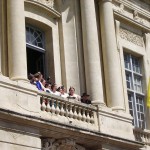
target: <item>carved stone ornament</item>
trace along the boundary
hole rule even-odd
[[[54,8],[54,0],[33,0],[36,1],[45,5],[51,8]]]
[[[133,19],[138,22],[142,24],[143,24],[143,22],[142,18],[140,18],[138,13],[137,10],[134,10],[133,13]]]
[[[120,3],[120,8],[118,10],[119,13],[123,14],[124,12],[124,4],[122,3]]]
[[[77,144],[76,144],[75,140],[71,139],[65,139],[57,140],[53,138],[45,138],[47,139],[42,139],[42,150],[86,150],[85,148]]]
[[[42,150],[57,150],[57,146],[59,146],[59,145],[56,141],[55,139],[51,138],[46,138],[48,139],[43,139],[42,142]]]
[[[120,36],[121,38],[133,43],[136,45],[143,47],[143,37],[134,33],[131,32],[125,29],[120,28]]]
[[[124,4],[122,3],[118,4],[120,5],[115,5],[114,3],[114,8],[113,9],[118,12],[122,14],[124,14]]]

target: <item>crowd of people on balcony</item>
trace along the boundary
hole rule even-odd
[[[83,93],[81,96],[77,94],[75,94],[75,88],[71,86],[69,89],[69,90],[67,93],[65,86],[61,85],[62,86],[57,87],[57,84],[53,83],[54,84],[51,84],[50,77],[49,77],[45,80],[43,77],[42,73],[40,72],[38,72],[34,74],[30,74],[28,78],[29,78],[31,84],[35,85],[36,86],[38,90],[48,92],[46,93],[52,94],[63,97],[64,98],[74,99],[80,102],[87,104],[91,104],[91,100],[88,98],[91,96],[86,93]]]

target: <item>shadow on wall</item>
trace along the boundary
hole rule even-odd
[[[75,1],[73,0],[62,0],[62,4],[61,11],[62,12],[66,11],[68,8],[68,13],[67,11],[68,14],[66,19],[66,23],[67,23],[74,17],[75,17],[74,11],[75,7]]]

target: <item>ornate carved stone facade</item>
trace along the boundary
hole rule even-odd
[[[33,0],[39,2],[51,8],[54,8],[54,0]]]
[[[125,30],[127,29],[120,28],[120,36],[121,38],[133,43],[133,44],[143,47],[143,37],[141,37],[141,36],[131,32],[132,31]]]
[[[145,26],[150,27],[149,21],[148,21],[150,18],[150,14],[148,10],[150,9],[148,4],[146,4],[142,2],[139,3],[139,6],[136,6],[136,3],[138,3],[133,0],[134,1],[134,5],[132,2],[132,4],[128,1],[124,0],[126,1],[119,0],[121,1],[113,0],[113,6],[114,12],[118,13],[130,19],[132,19],[132,20],[137,22],[138,23],[145,25]],[[141,8],[141,5],[144,9],[144,12]]]
[[[146,103],[148,79],[150,75],[150,10],[148,5],[150,0],[0,0],[0,41],[0,94],[1,98],[0,105],[0,149],[5,150],[90,150],[142,150],[150,150],[150,116],[149,109],[144,110]],[[31,78],[31,85],[26,74],[35,74],[40,71],[44,78],[51,77],[50,82],[59,85],[64,85],[68,94],[70,85],[76,89],[75,94],[81,95],[85,92],[90,95],[91,104],[85,104],[77,100],[73,97],[65,98],[37,89]],[[130,115],[130,102],[128,97],[128,92],[135,97],[130,98],[134,105],[133,109],[133,113]],[[129,74],[131,88],[129,89],[127,83],[126,73]],[[133,124],[133,119],[132,114],[136,116],[134,119],[137,124]],[[126,53],[129,59],[125,60]],[[129,66],[127,69],[125,63]],[[134,60],[134,65],[131,60]],[[148,146],[145,149],[144,145]],[[138,119],[139,113],[141,114]]]
[[[46,138],[48,139],[43,139],[42,142],[42,150],[86,150],[85,148],[77,144],[76,144],[75,140],[71,139],[66,139],[56,140],[52,138]]]

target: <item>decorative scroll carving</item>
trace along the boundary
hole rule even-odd
[[[54,0],[33,0],[39,2],[51,8],[54,8]]]
[[[47,139],[42,139],[42,150],[86,150],[85,148],[77,144],[76,144],[75,140],[71,139],[65,139],[57,140],[53,138],[45,138]]]
[[[143,38],[141,36],[131,32],[125,29],[122,29],[121,27],[120,32],[120,36],[121,38],[133,43],[136,45],[143,47]]]

